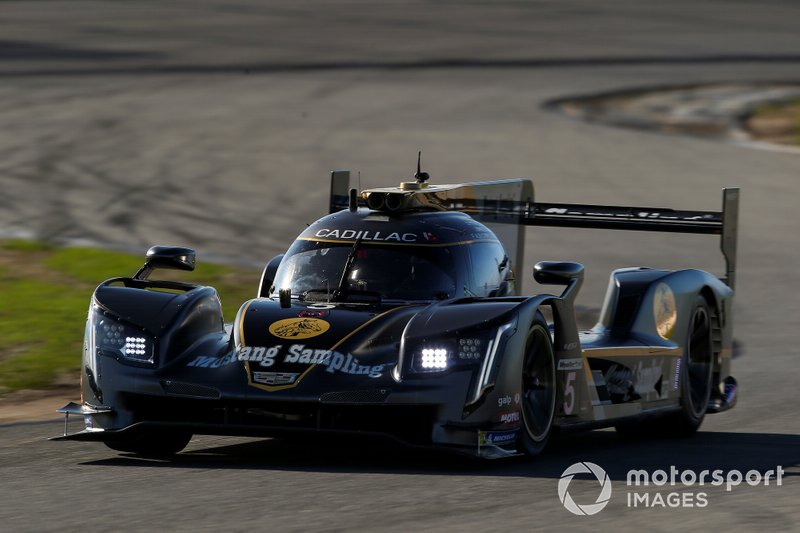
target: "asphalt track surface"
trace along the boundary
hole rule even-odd
[[[630,2],[374,2],[113,2],[3,1],[0,6],[0,232],[142,249],[156,242],[195,246],[200,256],[258,265],[287,246],[298,231],[325,211],[328,170],[347,167],[361,172],[362,187],[390,185],[412,175],[418,148],[434,182],[517,177],[533,177],[539,200],[718,209],[722,186],[742,186],[734,374],[740,382],[740,404],[731,412],[707,418],[702,432],[690,440],[626,443],[607,430],[562,438],[538,461],[479,463],[395,449],[370,441],[339,445],[197,437],[174,462],[148,461],[114,453],[100,445],[44,441],[61,430],[57,423],[0,426],[0,529],[14,531],[98,529],[133,530],[384,530],[685,529],[796,529],[799,522],[800,422],[797,415],[800,306],[797,299],[800,162],[798,155],[748,149],[726,143],[585,124],[544,109],[544,102],[577,94],[703,83],[800,80],[800,7],[795,2],[698,1]],[[558,230],[528,231],[527,260],[578,260],[587,266],[587,283],[577,303],[590,308],[599,307],[610,270],[622,266],[703,267],[719,273],[723,265],[714,238]],[[782,486],[707,487],[708,505],[701,508],[628,508],[627,470],[680,469],[786,469]],[[564,468],[578,461],[593,461],[608,471],[614,490],[608,507],[593,517],[571,516],[558,501],[557,485]],[[569,489],[576,501],[591,503],[599,492],[597,481],[574,480]]]

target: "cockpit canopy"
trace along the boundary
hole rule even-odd
[[[362,295],[373,295],[383,300],[429,301],[468,296],[492,296],[509,294],[513,290],[508,258],[502,246],[491,231],[461,213],[427,213],[407,216],[393,221],[392,232],[386,232],[386,220],[375,230],[369,214],[342,212],[322,219],[307,229],[288,250],[280,264],[273,282],[272,294],[276,295],[279,290],[290,289],[292,297],[306,301],[343,300]]]
[[[380,294],[383,299],[409,300],[430,300],[451,298],[457,294],[457,278],[455,260],[450,249],[416,246],[394,246],[388,245],[335,243],[308,241],[297,241],[290,249],[279,268],[275,280],[275,286],[282,289],[291,288],[292,295],[306,299],[310,292],[324,295],[340,290],[344,292],[370,292]]]

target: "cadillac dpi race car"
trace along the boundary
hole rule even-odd
[[[149,278],[155,269],[194,269],[195,255],[189,248],[152,247],[141,270],[131,277],[114,278],[99,284],[91,299],[83,351],[81,404],[69,403],[60,412],[84,417],[85,429],[56,439],[101,441],[113,449],[147,455],[170,455],[183,449],[194,434],[261,436],[379,435],[413,446],[444,448],[484,458],[540,454],[554,431],[612,426],[625,433],[647,432],[655,426],[674,436],[696,432],[706,415],[734,407],[737,383],[730,375],[738,200],[739,189],[724,189],[722,212],[534,203],[532,182],[526,179],[432,186],[418,169],[416,180],[393,187],[358,191],[349,187],[349,171],[332,172],[330,212],[304,230],[285,253],[266,264],[256,298],[243,303],[233,324],[224,324],[219,299],[214,288]],[[727,267],[723,279],[703,271],[626,268],[613,271],[598,324],[589,331],[578,331],[573,305],[582,283],[584,266],[571,262],[538,262],[532,272],[537,283],[563,288],[533,296],[518,295],[526,226],[556,226],[719,234]]]

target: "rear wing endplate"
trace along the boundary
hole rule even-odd
[[[456,188],[444,194],[437,194],[437,204],[440,209],[463,211],[489,226],[517,259],[517,265],[521,265],[524,243],[522,232],[503,237],[502,225],[567,227],[719,235],[721,250],[726,262],[725,283],[733,289],[735,284],[739,202],[740,188],[723,188],[721,211],[693,211],[664,208],[611,206],[582,204],[533,202],[533,183],[527,179],[463,184],[463,194]],[[332,171],[331,177],[330,213],[348,208],[350,172],[346,171]],[[366,206],[359,198],[359,206]]]

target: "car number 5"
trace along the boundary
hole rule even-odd
[[[573,385],[576,378],[576,372],[570,372],[566,374],[566,379],[564,387],[564,395],[563,410],[565,415],[571,415],[573,412],[575,404],[575,389]]]

